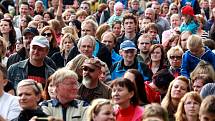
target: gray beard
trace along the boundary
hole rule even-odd
[[[86,86],[86,85],[90,85],[91,81],[92,80],[88,77],[83,77],[82,84]]]

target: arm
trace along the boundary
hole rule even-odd
[[[190,74],[189,76],[188,66],[189,68],[188,59],[188,55],[189,54],[185,53],[182,58],[181,71],[181,75],[186,76],[189,80]]]
[[[60,22],[61,26],[61,28],[65,27],[65,24],[62,17],[63,5],[63,0],[59,0],[59,4],[56,15],[55,19],[56,19]]]

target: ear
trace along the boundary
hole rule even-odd
[[[130,92],[129,93],[129,98],[131,99],[134,95],[134,91]]]
[[[119,50],[119,53],[122,57],[122,50]]]
[[[39,102],[41,98],[41,94],[38,94],[36,100],[38,102]]]

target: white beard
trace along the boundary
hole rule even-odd
[[[86,86],[89,85],[90,85],[91,81],[92,80],[88,77],[83,77],[82,84]]]

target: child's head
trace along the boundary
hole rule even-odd
[[[211,96],[207,96],[202,102],[200,107],[199,116],[200,121],[214,121],[215,119],[215,96],[213,95],[209,95]]]
[[[203,43],[201,37],[197,35],[190,35],[192,36],[188,37],[187,43],[187,47],[193,55],[197,56],[201,56],[202,53],[203,55]]]

